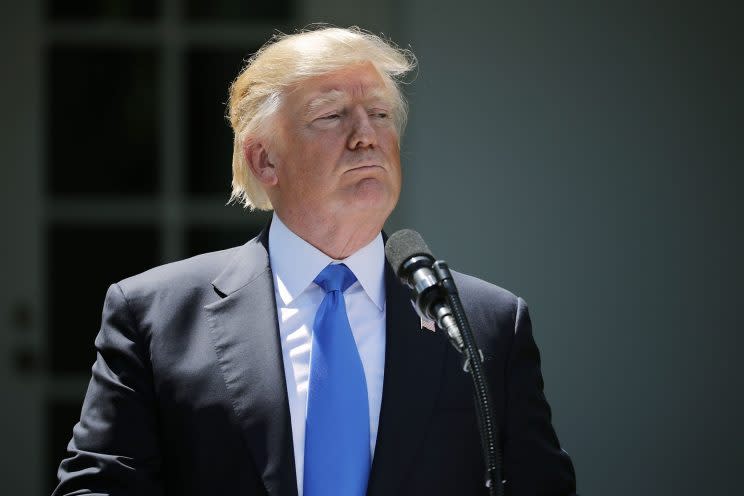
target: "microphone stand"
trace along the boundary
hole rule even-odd
[[[474,339],[470,326],[462,306],[457,289],[448,266],[446,262],[440,260],[433,263],[432,270],[440,287],[444,290],[452,315],[442,315],[438,322],[447,335],[451,343],[459,353],[463,355],[463,370],[471,375],[473,386],[474,400],[478,426],[486,469],[486,479],[485,484],[488,489],[490,496],[504,496],[504,485],[502,481],[498,426],[494,417],[491,397],[484,371],[483,362],[484,358]]]

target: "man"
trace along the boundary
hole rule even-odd
[[[61,482],[54,494],[76,494],[415,495],[487,494],[469,379],[461,370],[457,354],[441,334],[424,329],[408,300],[408,294],[385,265],[381,228],[397,202],[401,184],[399,142],[407,111],[396,80],[414,68],[414,56],[360,30],[329,28],[276,38],[253,57],[231,87],[229,115],[234,132],[233,197],[251,208],[274,209],[273,222],[256,238],[242,246],[159,267],[112,285],[106,297],[101,330],[96,340],[98,355],[80,419],[58,473]],[[555,437],[542,387],[538,353],[524,302],[503,289],[456,273],[462,299],[485,358],[503,449],[503,468],[508,495],[567,495],[575,492],[573,466]]]

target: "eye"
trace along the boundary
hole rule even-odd
[[[370,111],[369,114],[370,117],[381,119],[386,119],[389,117],[389,113],[387,111],[374,109],[374,110]]]
[[[322,121],[332,121],[340,119],[344,115],[344,111],[340,109],[333,110],[329,109],[327,112],[320,115],[315,120]]]

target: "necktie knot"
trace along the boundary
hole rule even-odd
[[[330,264],[325,267],[315,279],[314,282],[322,288],[327,293],[335,291],[345,292],[357,279],[353,272],[344,264]]]

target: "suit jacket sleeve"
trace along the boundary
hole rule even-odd
[[[509,354],[506,372],[506,411],[504,439],[504,472],[507,478],[507,493],[513,496],[542,495],[566,496],[575,494],[576,486],[573,465],[566,452],[561,449],[551,422],[551,411],[543,392],[543,380],[540,368],[540,355],[532,334],[532,328],[527,306],[523,299],[518,298],[515,321],[514,340]]]
[[[60,482],[53,495],[86,494],[113,495],[157,495],[162,493],[160,482],[161,457],[157,439],[157,424],[152,376],[146,345],[130,310],[126,298],[119,285],[115,284],[108,289],[104,306],[101,329],[95,340],[97,356],[83,406],[80,420],[73,429],[73,436],[68,446],[69,457],[62,461],[58,471]]]

